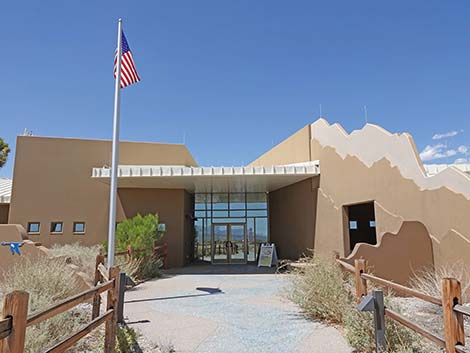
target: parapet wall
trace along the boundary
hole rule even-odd
[[[325,120],[321,119],[311,125],[311,158],[320,160],[321,171],[315,240],[315,250],[322,252],[338,251],[345,255],[349,254],[347,234],[343,206],[371,201],[375,201],[375,208],[378,240],[386,233],[391,233],[386,237],[393,237],[401,227],[400,238],[404,240],[402,247],[411,257],[422,252],[424,243],[411,241],[405,237],[422,237],[423,235],[402,226],[407,222],[417,221],[423,224],[432,242],[433,263],[438,266],[461,261],[470,269],[470,187],[470,177],[456,168],[448,168],[433,176],[427,176],[411,136],[407,134],[392,134],[378,126],[369,124],[360,130],[347,134],[339,124],[329,125]],[[375,252],[383,251],[383,256],[388,256],[388,250],[379,244]]]

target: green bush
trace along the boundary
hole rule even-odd
[[[139,214],[134,217],[123,221],[117,226],[116,235],[116,247],[117,251],[126,251],[130,245],[133,249],[143,250],[136,252],[135,257],[147,257],[153,254],[154,243],[162,238],[163,233],[158,231],[159,218],[157,214],[148,214],[144,216]]]
[[[163,237],[163,232],[158,231],[159,218],[157,214],[148,214],[144,216],[139,214],[134,217],[121,222],[118,226],[116,232],[116,250],[119,252],[127,250],[129,246],[134,250],[133,257],[129,262],[125,261],[117,264],[123,272],[125,272],[135,281],[139,281],[157,277],[160,272],[160,268],[162,264],[161,260],[154,255],[154,244]]]

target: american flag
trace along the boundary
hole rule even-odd
[[[121,84],[121,88],[123,88],[140,81],[140,78],[137,73],[131,51],[127,42],[127,41],[123,31],[122,34],[121,40],[122,46],[121,69],[121,79],[120,77]],[[117,67],[117,50],[116,50],[114,62],[114,76],[116,79]]]

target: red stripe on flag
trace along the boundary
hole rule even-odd
[[[122,55],[121,60],[121,88],[127,87],[129,85],[140,81],[140,78],[137,73],[131,51],[128,51]],[[116,77],[117,71],[117,52],[116,50],[114,61],[114,77]]]

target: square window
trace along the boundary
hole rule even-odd
[[[52,233],[60,234],[63,233],[63,222],[51,222],[51,226],[50,231]]]
[[[375,220],[371,220],[369,223],[369,224],[371,228],[375,228],[376,227],[376,223]]]
[[[354,230],[358,229],[357,228],[357,221],[350,221],[349,224],[349,229]]]
[[[74,222],[73,225],[73,233],[78,234],[84,234],[85,232],[85,222]]]
[[[38,234],[40,231],[40,222],[29,222],[27,228],[27,232],[31,234]]]

